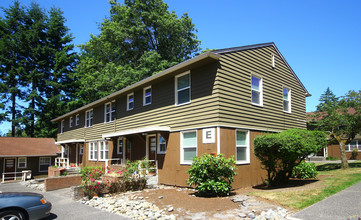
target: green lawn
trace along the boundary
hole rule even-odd
[[[345,170],[340,169],[340,164],[328,163],[316,165],[319,172],[318,178],[321,179],[317,186],[313,187],[310,184],[310,187],[305,186],[300,188],[300,190],[293,190],[288,188],[275,190],[264,190],[252,192],[249,194],[256,196],[265,198],[271,200],[275,201],[285,206],[298,210],[302,209],[320,201],[360,181],[361,181],[361,161],[356,161],[358,162],[350,163],[350,168]]]

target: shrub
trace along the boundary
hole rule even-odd
[[[318,174],[315,163],[308,163],[304,161],[302,161],[302,162],[293,168],[292,176],[296,178],[307,179],[312,178],[316,178]]]
[[[351,155],[353,160],[356,160],[358,155],[358,150],[356,147],[354,150],[353,148]]]
[[[220,196],[229,195],[232,188],[231,184],[233,181],[233,177],[236,175],[235,170],[235,162],[234,158],[225,159],[222,154],[215,156],[209,154],[205,154],[200,157],[195,157],[192,164],[191,168],[187,172],[190,176],[187,182],[189,186],[196,185],[197,194],[201,196]]]
[[[287,182],[292,175],[293,166],[294,167],[308,156],[308,155],[317,153],[320,150],[326,145],[326,137],[325,133],[318,131],[311,131],[300,129],[291,129],[279,133],[267,134],[254,138],[254,154],[260,159],[262,164],[267,171],[268,176],[267,181],[268,185],[273,185]]]
[[[339,160],[341,159],[337,157],[327,156],[326,159],[327,160],[333,161],[338,160]]]
[[[104,185],[99,181],[101,176],[104,174],[104,167],[98,166],[100,167],[93,167],[85,166],[81,171],[82,182],[84,194],[90,198],[92,198],[95,194],[99,195],[104,187]]]

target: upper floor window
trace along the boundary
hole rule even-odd
[[[283,89],[283,111],[286,112],[290,113],[291,111],[291,90],[284,88]]]
[[[189,131],[185,132],[181,132],[181,163],[184,164],[191,164],[193,159],[193,158],[197,156],[197,136],[196,131]]]
[[[134,109],[134,93],[131,93],[127,95],[127,109],[128,111]]]
[[[167,144],[165,139],[160,135],[159,134],[158,141],[158,154],[165,154],[166,152]]]
[[[78,113],[76,116],[76,118],[75,125],[78,126],[79,124],[80,117]]]
[[[115,107],[115,102],[110,102],[105,104],[105,122],[109,122],[114,121],[116,112]]]
[[[143,104],[144,106],[147,105],[151,104],[152,100],[152,90],[151,86],[144,88],[143,91]]]
[[[99,144],[99,161],[106,161],[104,160],[109,159],[109,146],[108,141],[100,141]]]
[[[98,155],[97,154],[97,147],[96,142],[90,142],[89,145],[89,160],[96,160]]]
[[[248,139],[248,131],[238,130],[236,130],[236,160],[237,164],[245,163],[249,163],[250,161],[250,151]]]
[[[189,71],[187,72],[176,76],[175,81],[176,81],[175,84],[176,88],[174,89],[176,90],[175,95],[176,105],[185,104],[185,103],[189,103],[191,98],[191,88],[190,73]]]
[[[275,56],[273,53],[271,56],[271,64],[274,69],[275,66]]]
[[[70,117],[69,120],[69,126],[70,128],[73,127],[73,117]]]
[[[254,75],[252,75],[251,78],[251,86],[252,100],[252,104],[258,105],[262,106],[263,104],[263,94],[262,89],[263,91],[262,84],[262,78]]]
[[[118,140],[117,153],[118,154],[123,154],[124,142],[123,138],[119,138]]]
[[[91,127],[93,124],[93,111],[92,109],[87,111],[86,110],[85,117],[85,127]]]
[[[61,133],[64,133],[65,123],[65,122],[63,119],[61,122]]]

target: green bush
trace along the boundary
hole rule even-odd
[[[198,195],[203,196],[222,196],[229,195],[232,188],[231,184],[233,181],[233,177],[236,175],[235,170],[235,162],[234,158],[225,159],[222,154],[215,156],[209,154],[205,154],[201,156],[194,158],[191,168],[187,172],[190,176],[187,182],[190,186],[195,185]]]
[[[358,155],[358,149],[356,148],[354,149],[353,149],[351,154],[353,155],[351,155],[353,160],[356,160]]]
[[[316,178],[318,174],[315,163],[308,163],[304,161],[302,161],[302,162],[293,168],[292,176],[296,178],[307,179],[312,178]]]
[[[267,171],[268,178],[266,183],[272,185],[281,184],[287,182],[292,175],[292,169],[309,155],[314,154],[326,146],[326,136],[324,132],[316,131],[311,131],[300,129],[291,129],[279,133],[267,134],[254,138],[254,153],[260,160],[262,164]]]
[[[327,160],[333,161],[338,160],[339,160],[341,159],[337,157],[327,156],[326,159]]]

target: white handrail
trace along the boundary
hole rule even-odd
[[[120,160],[122,164],[122,159],[118,158],[113,158],[115,159],[105,159],[105,173],[107,173],[108,169],[108,165],[109,165],[108,161],[113,161],[111,160],[116,161]]]
[[[22,180],[25,181],[26,179],[27,172],[9,172],[5,173],[2,173],[2,183],[6,182],[5,181],[5,179],[12,179],[16,181],[18,179],[16,178],[21,178],[19,177],[17,177],[17,174],[22,174],[21,177]],[[13,173],[14,177],[5,177],[5,175],[12,175]]]
[[[68,158],[59,157],[55,158],[55,165],[59,167],[67,168],[71,167],[69,165],[69,158]]]

